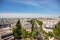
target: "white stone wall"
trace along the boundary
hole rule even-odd
[[[0,35],[0,40],[1,40],[1,33]]]

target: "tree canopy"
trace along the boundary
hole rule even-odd
[[[54,31],[54,35],[56,39],[60,40],[60,22],[58,22],[56,27],[57,27]]]
[[[22,28],[20,21],[21,20],[18,20],[15,28],[14,27],[12,31],[13,31],[14,38],[17,39],[21,37],[21,26]]]

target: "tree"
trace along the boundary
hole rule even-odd
[[[17,31],[19,32],[17,32],[19,36],[20,39],[22,33],[21,32],[22,28],[20,20],[19,19],[16,25],[17,29],[18,27]]]
[[[44,36],[44,40],[49,40],[48,37],[49,36]]]
[[[52,37],[53,37],[53,33],[51,32],[49,32],[48,31],[47,36]]]
[[[20,20],[19,19],[16,25],[17,28],[18,26],[18,30],[22,28]]]
[[[30,29],[32,29],[31,36],[34,38],[36,38],[37,34],[36,36],[36,28],[34,26],[35,20],[33,19],[29,22],[32,24],[32,28]]]
[[[27,37],[27,33],[25,29],[23,27],[22,30],[22,38],[26,38]]]
[[[60,40],[60,22],[57,23],[57,28],[53,31],[54,35],[55,38],[59,40]]]
[[[36,20],[40,26],[41,31],[42,29],[43,22],[38,20]]]
[[[37,21],[40,26],[41,24],[42,26],[43,22],[38,20]]]
[[[22,28],[20,20],[18,20],[18,21],[15,28],[13,28],[13,34],[16,39],[20,39],[21,37],[21,28]]]
[[[31,25],[32,23],[32,28],[31,28],[33,32],[34,24],[35,20],[33,19],[31,20],[30,21]]]
[[[32,35],[33,38],[37,38],[36,30],[37,29],[33,28]]]
[[[18,39],[18,35],[17,31],[18,33],[17,28],[13,28],[12,32],[13,31],[14,38],[17,39]]]

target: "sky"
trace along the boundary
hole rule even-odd
[[[45,17],[55,17],[60,16],[60,0],[0,0],[0,18],[11,18],[9,17],[14,18],[14,17],[16,18],[20,17],[18,18],[23,17],[42,17],[40,16]]]

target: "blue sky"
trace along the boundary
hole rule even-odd
[[[13,14],[18,14],[18,15],[21,15],[24,16],[25,13],[25,16],[30,15],[32,17],[37,15],[39,17],[39,16],[49,16],[51,17],[54,16],[55,18],[56,16],[60,16],[60,0],[0,0],[0,17],[5,17],[5,15],[3,14],[10,15],[10,16],[13,16]],[[30,15],[30,14],[32,14]],[[22,14],[23,14],[23,15]],[[32,16],[31,15],[32,15]]]

